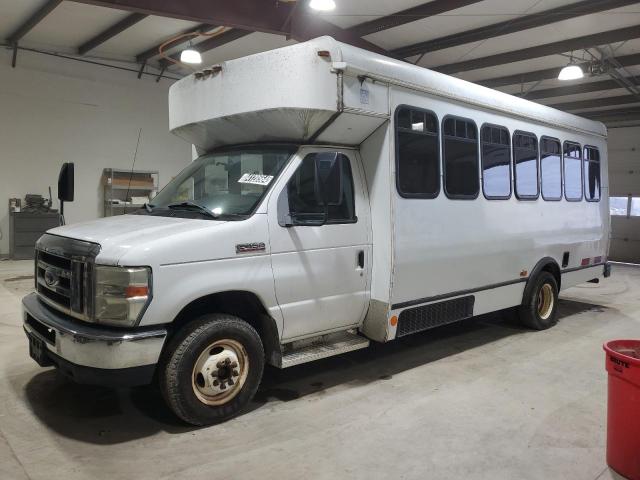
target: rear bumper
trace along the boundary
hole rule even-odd
[[[167,329],[154,327],[150,329],[118,329],[84,324],[52,309],[39,300],[37,294],[33,293],[23,298],[23,325],[26,333],[43,341],[46,348],[46,355],[52,364],[79,383],[86,383],[104,385],[139,385],[151,382],[167,335]]]

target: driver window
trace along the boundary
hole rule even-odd
[[[311,214],[323,214],[326,208],[327,216],[327,223],[345,223],[356,222],[353,181],[349,158],[338,152],[321,152],[307,155],[289,182],[287,188],[289,211],[292,216],[301,216]]]

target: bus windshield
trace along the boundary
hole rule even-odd
[[[169,183],[147,206],[146,212],[155,215],[169,214],[180,217],[180,211],[190,218],[194,215],[213,218],[228,219],[242,219],[251,216],[271,184],[291,156],[298,148],[293,146],[257,147],[240,147],[222,152],[203,155],[194,161]]]

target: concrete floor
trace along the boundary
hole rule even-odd
[[[619,479],[605,464],[606,377],[602,344],[607,339],[640,337],[640,268],[616,264],[610,279],[598,285],[588,284],[562,292],[559,325],[546,332],[530,332],[504,320],[501,314],[486,316],[338,357],[281,371],[269,369],[251,411],[223,425],[198,429],[180,424],[169,412],[153,387],[117,390],[74,385],[51,369],[41,369],[29,357],[21,324],[20,297],[32,288],[32,262],[0,262],[0,479],[91,479],[238,478],[287,479],[291,478],[442,479]]]

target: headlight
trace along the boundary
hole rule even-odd
[[[146,267],[115,267],[98,265],[95,269],[96,275],[95,322],[100,323],[121,326],[131,326],[136,324],[151,298],[151,270]]]

